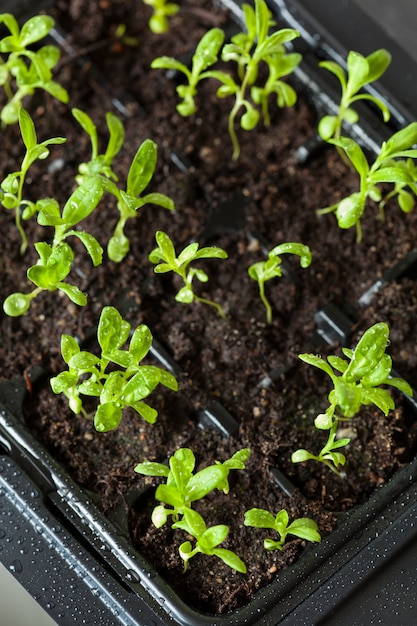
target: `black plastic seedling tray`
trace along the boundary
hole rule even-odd
[[[415,519],[417,511],[417,459],[402,469],[383,487],[376,491],[367,503],[342,516],[339,526],[318,548],[307,548],[301,559],[289,570],[280,574],[276,581],[258,593],[247,607],[221,617],[206,616],[191,609],[177,597],[147,562],[131,547],[125,516],[117,510],[108,517],[103,517],[90,494],[79,488],[28,432],[21,409],[26,387],[23,379],[12,383],[3,383],[0,389],[4,404],[0,409],[0,473],[2,562],[59,624],[72,624],[81,618],[88,618],[91,623],[157,625],[161,624],[208,625],[254,624],[258,625],[330,623],[361,624],[373,619],[400,616],[403,624],[412,623],[415,596],[413,570],[417,557]],[[221,405],[215,404],[202,411],[202,427],[219,428],[226,437],[233,420]],[[291,496],[293,487],[277,469],[274,474],[278,486]],[[141,491],[126,494],[127,503],[132,504],[144,495]],[[339,323],[340,317],[332,308],[332,329]],[[33,372],[34,382],[40,372]]]
[[[417,608],[415,577],[417,562],[417,458],[398,471],[391,480],[375,492],[368,502],[341,516],[339,525],[320,545],[307,547],[298,562],[255,596],[248,606],[220,617],[198,613],[187,606],[131,545],[124,512],[116,511],[106,517],[100,512],[93,495],[78,487],[62,468],[33,437],[26,426],[22,410],[26,384],[24,379],[0,384],[0,542],[2,563],[60,625],[80,623],[152,626],[173,625],[204,626],[253,624],[259,626],[316,624],[349,626],[376,623],[414,625]],[[304,63],[297,77],[309,91],[318,108],[332,103],[333,89],[316,71],[317,59],[324,54],[339,60],[351,46],[351,41],[364,52],[387,44],[382,31],[363,14],[357,4],[345,2],[335,11],[334,4],[322,0],[309,10],[310,3],[275,0],[274,4],[280,19],[302,31]],[[413,252],[372,285],[355,306],[342,311],[330,303],[316,314],[316,336],[310,342],[348,342],[351,335],[355,308],[368,303],[376,292],[416,262],[417,252]],[[394,108],[393,127],[398,129],[414,117],[416,80],[408,94],[397,85],[395,71],[381,89]],[[200,411],[198,417],[201,428],[216,428],[226,436],[236,428],[236,420],[219,404],[215,402]],[[356,131],[358,138],[371,152],[387,132],[370,110]],[[213,209],[207,224],[206,236],[231,227],[228,221],[216,222],[216,216],[224,213]],[[168,370],[175,371],[177,366],[155,341],[153,353]],[[294,488],[277,467],[271,470],[278,486],[289,496]],[[239,20],[239,5],[229,0],[223,0]],[[131,505],[144,494],[133,491],[125,497]],[[259,385],[267,385],[281,372],[271,372]],[[415,65],[407,58],[407,75],[415,76]],[[32,376],[33,384],[43,372],[34,370]],[[410,410],[417,413],[416,403],[410,399]],[[349,9],[349,21],[343,17]],[[397,50],[404,60],[408,56]]]

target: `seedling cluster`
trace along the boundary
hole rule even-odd
[[[25,221],[37,214],[38,225],[54,229],[52,245],[43,240],[33,244],[40,260],[27,270],[27,277],[36,287],[29,293],[16,292],[7,297],[3,305],[6,314],[15,317],[27,313],[33,299],[43,291],[63,292],[78,306],[85,306],[88,298],[77,286],[65,281],[72,269],[75,253],[66,240],[70,236],[76,237],[83,244],[95,266],[101,265],[103,256],[103,248],[94,236],[82,229],[80,225],[98,206],[104,193],[108,191],[116,198],[120,216],[107,248],[109,258],[116,262],[122,261],[131,247],[123,229],[127,220],[137,216],[137,210],[149,202],[171,210],[175,209],[173,201],[165,195],[157,192],[141,195],[153,176],[156,167],[157,147],[153,141],[147,140],[139,147],[128,171],[126,191],[119,189],[116,184],[117,178],[112,169],[113,160],[122,147],[124,140],[124,127],[116,116],[109,113],[106,118],[110,136],[105,154],[98,154],[98,139],[95,125],[87,114],[77,109],[72,110],[74,116],[90,137],[92,148],[92,159],[87,163],[80,164],[76,181],[78,185],[61,210],[56,198],[46,198],[33,202],[23,199],[23,186],[30,166],[38,159],[45,159],[49,154],[49,145],[65,143],[65,138],[54,138],[38,143],[34,124],[28,112],[21,107],[19,111],[19,125],[26,152],[20,171],[9,174],[0,185],[0,203],[7,209],[15,211],[15,222],[22,239],[20,253],[24,254],[28,244],[26,235],[21,223],[21,216]]]
[[[118,178],[113,169],[113,161],[123,145],[125,137],[124,127],[118,118],[112,113],[107,114],[106,119],[109,132],[109,140],[104,154],[98,154],[98,139],[96,127],[90,117],[84,112],[74,108],[71,112],[91,139],[92,155],[90,162],[79,165],[79,173],[76,179],[79,184],[84,184],[89,178],[99,177],[102,182],[104,189],[115,197],[117,201],[117,207],[120,215],[113,234],[108,243],[107,252],[110,259],[115,262],[121,262],[129,251],[130,244],[124,230],[127,221],[132,218],[136,218],[140,209],[147,204],[153,204],[174,211],[174,202],[167,195],[156,192],[141,195],[153,178],[157,162],[157,146],[154,141],[147,139],[139,147],[132,161],[128,171],[126,189],[120,189],[117,185]]]
[[[0,185],[0,202],[5,209],[14,211],[15,223],[21,237],[21,255],[29,245],[22,222],[35,217],[39,225],[48,228],[49,238],[33,243],[39,260],[27,270],[27,277],[34,286],[30,293],[12,293],[2,305],[6,314],[15,317],[28,313],[32,300],[43,292],[61,292],[79,306],[87,305],[87,295],[70,280],[76,252],[68,240],[79,239],[95,267],[102,263],[103,247],[92,234],[83,229],[83,221],[96,210],[106,192],[115,199],[118,213],[114,231],[106,246],[110,261],[122,263],[131,248],[125,229],[127,221],[137,217],[141,208],[149,203],[173,211],[173,200],[160,192],[144,193],[154,176],[157,162],[157,145],[148,138],[139,147],[130,164],[124,186],[120,184],[114,163],[126,140],[122,122],[111,112],[106,117],[109,141],[101,154],[96,125],[87,113],[74,107],[72,114],[91,141],[91,159],[78,165],[75,188],[62,208],[55,198],[25,199],[24,189],[30,167],[37,161],[48,157],[51,146],[65,143],[65,137],[50,138],[39,143],[33,121],[21,102],[39,87],[65,104],[69,93],[51,77],[59,58],[59,49],[46,45],[33,52],[27,47],[45,38],[55,24],[49,16],[32,17],[21,29],[12,14],[0,14],[0,20],[10,33],[0,41],[0,81],[9,100],[0,113],[2,124],[18,123],[26,152],[19,171],[7,175]],[[217,98],[232,98],[227,124],[235,161],[241,153],[235,126],[251,132],[262,120],[269,127],[271,95],[280,108],[296,104],[296,90],[282,79],[295,71],[303,57],[285,47],[299,37],[299,32],[288,28],[269,32],[275,24],[264,0],[255,0],[254,6],[243,4],[244,29],[225,43],[225,33],[218,27],[210,29],[199,41],[190,66],[168,56],[156,58],[151,67],[176,71],[186,80],[176,88],[181,101],[176,108],[182,116],[190,116],[197,111],[198,87],[203,80],[212,79],[219,83]],[[179,385],[174,375],[154,365],[141,364],[152,346],[152,331],[142,323],[132,333],[131,326],[113,306],[104,306],[98,324],[97,337],[100,355],[82,348],[73,336],[62,334],[61,352],[68,369],[51,378],[52,391],[65,396],[72,411],[94,421],[95,428],[102,433],[117,428],[127,407],[134,409],[147,423],[154,424],[158,411],[144,402],[159,384],[175,392]],[[371,101],[382,113],[385,122],[391,117],[387,105],[379,98],[362,90],[383,75],[391,60],[390,54],[382,48],[366,57],[352,50],[347,57],[347,70],[331,60],[319,64],[337,77],[342,91],[338,114],[324,116],[317,127],[322,139],[335,147],[360,175],[359,190],[318,212],[335,214],[340,228],[356,227],[358,242],[362,237],[360,221],[369,199],[377,203],[382,218],[388,201],[396,196],[402,212],[412,211],[417,193],[417,148],[417,122],[411,123],[384,142],[372,165],[357,141],[341,134],[360,118],[353,106],[359,101]],[[340,422],[355,418],[363,406],[373,404],[385,414],[396,407],[384,384],[411,395],[412,389],[402,378],[391,377],[392,361],[386,353],[389,337],[389,327],[382,321],[367,330],[354,350],[343,348],[344,357],[301,354],[299,359],[327,373],[333,386],[328,396],[329,407],[314,420],[316,429],[328,431],[327,441],[317,455],[301,448],[292,454],[292,463],[317,460],[338,474],[347,459],[340,450],[350,443],[349,437],[337,438]],[[190,448],[179,448],[166,464],[146,460],[136,465],[136,473],[166,480],[156,488],[155,498],[161,503],[153,509],[152,521],[158,529],[170,520],[173,528],[189,535],[178,548],[186,570],[189,560],[199,553],[218,557],[237,572],[246,573],[246,565],[235,552],[220,546],[228,539],[229,527],[221,523],[208,528],[197,502],[216,491],[229,492],[229,475],[232,470],[243,470],[251,452],[245,447],[228,459],[195,471],[196,460]],[[188,243],[178,255],[168,234],[158,229],[155,236],[157,247],[148,254],[156,274],[171,272],[183,281],[174,299],[182,304],[201,303],[213,307],[221,318],[227,317],[221,305],[196,293],[194,280],[207,284],[209,275],[195,262],[229,258],[226,251],[216,246],[202,247],[196,242]],[[282,550],[288,535],[315,542],[322,540],[316,522],[308,517],[291,521],[285,508],[274,514],[258,507],[245,512],[243,525],[277,533],[263,542],[266,550]],[[308,268],[313,257],[309,248],[301,243],[289,242],[273,246],[267,258],[248,267],[249,277],[257,282],[268,324],[272,322],[272,309],[265,293],[265,282],[282,276],[282,253],[298,255],[301,267]],[[149,26],[156,33],[166,32],[169,18],[177,13],[179,5],[162,0],[143,0],[154,9]],[[384,194],[380,185],[393,184],[393,189]],[[218,62],[230,67],[230,72],[217,67]]]
[[[218,547],[228,536],[229,530],[228,526],[220,524],[208,528],[202,516],[191,505],[215,490],[220,490],[227,494],[230,490],[228,477],[231,470],[243,470],[250,455],[249,449],[243,449],[237,452],[229,459],[222,463],[217,462],[194,473],[195,457],[190,449],[184,448],[176,451],[169,461],[169,466],[159,463],[146,461],[137,465],[134,470],[143,475],[167,478],[166,482],[158,486],[155,493],[155,498],[163,503],[155,507],[152,514],[152,522],[158,529],[165,524],[170,515],[173,520],[172,528],[184,531],[195,539],[194,547],[188,539],[179,546],[180,555],[184,562],[185,571],[189,560],[198,553],[218,557],[233,569],[241,573],[246,573],[246,565],[233,551]],[[259,528],[271,528],[280,534],[280,541],[265,540],[264,549],[282,549],[288,534],[311,541],[320,541],[317,524],[309,518],[301,518],[289,524],[288,513],[283,509],[275,518],[267,510],[251,509],[244,514],[244,525]]]
[[[182,101],[176,108],[182,116],[193,115],[197,109],[195,98],[199,84],[202,80],[210,78],[218,80],[221,84],[216,94],[220,98],[231,96],[234,100],[228,119],[228,130],[233,146],[233,159],[237,159],[241,151],[235,128],[236,119],[240,116],[239,121],[241,128],[249,131],[256,127],[260,118],[260,109],[266,126],[270,125],[269,96],[274,95],[279,107],[293,106],[297,98],[295,90],[281,79],[292,73],[303,57],[298,53],[286,53],[284,45],[300,35],[293,29],[282,29],[269,35],[268,31],[274,23],[271,19],[271,14],[264,0],[255,0],[255,8],[247,4],[243,5],[246,32],[242,32],[232,37],[230,43],[224,44],[225,33],[219,28],[213,28],[204,35],[197,46],[193,57],[191,70],[183,63],[173,58],[165,56],[155,59],[152,64],[153,68],[167,69],[181,72],[187,80],[187,84],[178,86],[177,91]],[[237,78],[233,73],[211,68],[218,62],[219,58],[226,63],[237,63]],[[256,84],[261,64],[267,64],[268,76],[262,87]]]

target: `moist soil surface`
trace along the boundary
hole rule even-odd
[[[342,478],[316,462],[292,465],[291,453],[301,447],[318,453],[326,437],[314,428],[314,418],[327,407],[330,379],[299,360],[298,353],[341,354],[339,342],[327,343],[317,331],[315,314],[331,303],[350,318],[346,344],[354,345],[369,325],[385,320],[391,329],[389,350],[398,373],[417,387],[415,314],[417,293],[413,268],[382,287],[364,306],[359,297],[414,247],[417,213],[403,214],[395,202],[387,206],[384,222],[371,202],[362,219],[363,241],[357,244],[355,229],[339,230],[334,215],[317,215],[316,211],[355,191],[359,181],[333,149],[320,148],[305,164],[297,161],[297,149],[316,134],[317,117],[304,87],[291,80],[300,95],[294,108],[279,110],[271,99],[271,125],[249,133],[238,129],[242,156],[234,162],[226,122],[231,101],[216,99],[216,81],[202,82],[196,115],[183,119],[177,112],[176,82],[163,71],[148,69],[153,58],[166,54],[187,60],[202,34],[211,26],[230,27],[229,15],[219,6],[200,0],[182,3],[167,35],[153,35],[147,27],[150,9],[137,1],[56,1],[51,11],[67,41],[55,77],[70,91],[70,104],[65,106],[40,92],[23,103],[34,119],[39,141],[54,136],[66,136],[66,144],[52,147],[50,157],[33,165],[25,185],[25,197],[34,200],[50,196],[63,205],[74,188],[78,165],[90,159],[90,142],[69,112],[75,106],[87,112],[96,123],[103,152],[108,138],[104,116],[109,110],[121,116],[126,132],[125,142],[113,165],[123,187],[129,166],[138,146],[148,137],[158,144],[158,164],[148,191],[164,192],[175,201],[175,212],[147,204],[126,227],[131,249],[120,265],[110,261],[105,253],[102,265],[94,268],[81,243],[72,241],[77,258],[69,279],[88,294],[88,304],[81,309],[56,292],[40,293],[25,316],[11,319],[2,313],[0,355],[3,379],[26,378],[28,390],[24,416],[35,436],[82,486],[97,494],[106,515],[125,502],[127,493],[158,482],[134,473],[134,466],[145,459],[163,461],[181,447],[192,448],[198,468],[226,459],[244,446],[252,450],[246,471],[232,472],[229,496],[217,491],[196,505],[208,525],[227,524],[231,530],[223,546],[235,551],[247,565],[248,575],[237,574],[214,557],[195,556],[185,574],[177,548],[187,537],[168,523],[158,531],[149,520],[155,501],[151,492],[128,511],[133,544],[193,608],[221,614],[246,604],[253,595],[309,548],[304,541],[291,537],[282,551],[264,551],[265,532],[243,527],[243,512],[255,506],[276,513],[285,507],[291,519],[308,516],[316,520],[324,538],[335,527],[340,513],[361,504],[415,454],[417,436],[415,417],[401,395],[393,393],[396,407],[386,418],[376,407],[367,407],[337,435],[351,437]],[[128,409],[116,431],[97,433],[91,422],[71,413],[64,398],[51,393],[48,378],[65,369],[60,350],[61,333],[73,335],[93,352],[96,347],[91,337],[103,306],[114,305],[134,327],[144,322],[178,366],[179,393],[158,387],[148,402],[160,412],[153,426]],[[195,282],[197,294],[221,304],[227,317],[223,320],[213,307],[196,302],[187,306],[174,301],[180,284],[172,275],[156,275],[148,259],[158,230],[168,232],[178,252],[191,241],[223,247],[229,258],[199,262],[210,277],[206,284]],[[24,224],[30,244],[23,258],[19,253],[20,242],[11,211],[0,211],[3,239],[1,296],[30,289],[25,270],[37,260],[32,242],[49,239],[52,233],[32,220]],[[301,242],[310,246],[314,260],[309,268],[301,269],[297,257],[285,255],[283,276],[266,285],[274,320],[268,325],[256,283],[247,276],[248,265],[265,258],[267,250],[285,241]],[[105,247],[119,216],[114,199],[106,193],[98,209],[82,225]],[[18,169],[24,154],[18,126],[2,128],[1,176]],[[237,422],[236,432],[228,437],[214,429],[199,427],[199,413],[218,402]],[[271,477],[271,468],[277,468],[293,483],[294,493],[290,498]],[[127,35],[137,38],[137,46],[128,46],[114,36],[118,24],[127,24]],[[30,384],[30,371],[41,365],[46,375],[39,384]]]

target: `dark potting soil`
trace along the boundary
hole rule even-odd
[[[216,100],[216,83],[202,82],[197,115],[183,119],[176,111],[175,82],[162,71],[148,69],[152,59],[165,53],[179,58],[192,52],[200,36],[211,26],[228,27],[228,15],[221,7],[202,0],[183,3],[166,36],[152,35],[147,27],[148,7],[125,1],[57,2],[52,10],[73,52],[64,49],[56,78],[70,91],[69,108],[40,93],[25,104],[34,119],[39,139],[65,135],[66,145],[52,147],[49,159],[33,164],[24,191],[31,200],[53,195],[63,205],[73,189],[78,164],[91,158],[89,141],[70,114],[70,106],[84,109],[96,122],[103,150],[107,139],[105,113],[110,110],[122,116],[127,139],[114,164],[123,186],[132,157],[146,137],[158,143],[158,166],[149,190],[166,193],[176,201],[175,214],[149,204],[125,228],[131,243],[130,253],[119,266],[105,258],[101,266],[93,268],[81,244],[74,242],[78,258],[70,279],[88,294],[88,306],[79,308],[57,293],[44,293],[35,299],[27,316],[11,319],[2,314],[0,356],[4,380],[25,376],[38,364],[51,376],[65,369],[59,349],[62,332],[86,341],[97,322],[103,305],[115,305],[134,328],[144,322],[181,369],[179,394],[158,388],[148,402],[160,412],[156,425],[149,425],[127,410],[117,431],[97,434],[90,422],[72,414],[63,398],[52,395],[47,381],[28,387],[25,415],[31,430],[81,485],[98,494],[106,514],[123,501],[128,491],[156,481],[134,474],[134,466],[145,459],[163,461],[183,445],[192,448],[199,468],[229,457],[237,450],[248,446],[252,452],[246,471],[233,472],[229,496],[216,492],[197,504],[208,525],[227,523],[231,532],[224,546],[235,551],[248,565],[247,576],[235,573],[216,558],[196,556],[185,573],[177,550],[185,535],[167,525],[157,531],[149,520],[154,498],[139,501],[129,514],[132,541],[174,588],[196,608],[213,613],[226,612],[246,603],[252,595],[301,555],[306,542],[293,538],[280,553],[263,550],[264,533],[243,527],[243,513],[254,505],[275,512],[287,508],[291,519],[308,515],[316,520],[324,538],[337,523],[337,513],[367,501],[370,494],[413,457],[417,442],[416,418],[400,395],[394,394],[397,408],[387,416],[369,406],[337,435],[351,437],[343,479],[317,463],[290,464],[291,453],[301,446],[317,453],[325,441],[313,424],[315,416],[326,408],[329,380],[296,358],[300,352],[340,353],[340,344],[329,346],[317,336],[314,314],[330,303],[353,315],[350,341],[356,342],[365,329],[377,321],[387,321],[391,330],[389,349],[398,373],[417,386],[415,339],[416,281],[411,272],[384,287],[365,307],[356,305],[361,295],[415,245],[417,213],[403,215],[394,201],[387,209],[384,223],[370,202],[362,221],[363,240],[357,245],[355,229],[340,231],[333,215],[318,216],[315,211],[356,190],[358,181],[333,149],[322,149],[306,165],[297,162],[296,150],[315,134],[317,116],[303,89],[294,82],[300,95],[295,108],[280,110],[271,102],[272,126],[249,133],[238,130],[242,156],[234,163],[227,128],[228,100]],[[210,277],[197,293],[222,304],[227,318],[222,320],[212,307],[197,303],[185,307],[173,300],[180,285],[171,275],[155,275],[147,256],[155,246],[155,230],[168,232],[178,251],[191,241],[225,248],[229,259],[200,262]],[[25,270],[37,260],[32,244],[45,236],[45,230],[34,221],[24,225],[31,245],[21,259],[19,237],[9,211],[0,212],[3,240],[1,296],[30,289]],[[248,265],[265,257],[265,250],[287,240],[309,244],[313,254],[312,266],[301,270],[297,258],[285,257],[285,275],[266,286],[273,309],[273,323],[268,326],[256,284],[247,276]],[[228,438],[198,426],[197,414],[217,400],[238,422],[237,434]],[[85,228],[105,246],[118,218],[114,200],[106,194],[97,211],[85,221]],[[24,151],[17,126],[2,129],[1,176],[18,169]],[[272,467],[279,468],[297,488],[291,498],[271,478]],[[113,35],[119,23],[127,24],[127,34],[138,38],[137,47],[126,46]],[[282,371],[271,384],[263,384],[271,371]],[[227,218],[234,202],[238,227]]]

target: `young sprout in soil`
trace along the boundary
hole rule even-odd
[[[365,93],[359,93],[362,88],[380,78],[388,67],[391,61],[391,54],[386,49],[380,49],[365,57],[354,51],[350,51],[347,58],[347,74],[341,65],[333,61],[322,61],[319,65],[334,74],[340,82],[342,94],[337,115],[326,115],[320,121],[318,129],[320,136],[326,141],[332,138],[338,139],[341,134],[343,121],[353,124],[358,121],[360,115],[350,106],[361,100],[369,100],[380,109],[386,123],[390,118],[390,111],[384,102],[380,100],[377,96]]]
[[[193,502],[201,499],[217,488],[227,494],[229,490],[228,476],[231,470],[245,469],[245,464],[250,455],[250,451],[246,448],[237,452],[229,459],[222,463],[216,461],[214,465],[206,467],[194,474],[195,462],[194,453],[188,448],[179,448],[169,460],[169,466],[157,462],[145,461],[135,467],[135,472],[148,476],[162,477],[166,478],[166,483],[158,486],[154,497],[165,504],[154,508],[152,515],[152,522],[158,528],[164,525],[170,514],[175,522],[179,521],[180,517],[184,515],[185,511],[191,508]],[[171,507],[167,509],[164,505]]]
[[[343,476],[339,469],[340,466],[344,466],[346,462],[346,456],[339,450],[351,443],[349,438],[336,439],[339,423],[339,419],[326,410],[326,413],[320,414],[315,418],[315,428],[323,430],[329,430],[327,442],[316,456],[304,449],[299,449],[293,453],[291,459],[293,463],[303,462],[309,460],[321,462],[339,476]]]
[[[97,129],[91,118],[84,112],[75,108],[71,110],[76,119],[90,138],[92,149],[92,157],[90,161],[79,166],[79,173],[76,179],[80,185],[87,178],[93,176],[101,177],[105,190],[112,194],[117,200],[117,206],[120,216],[112,236],[107,247],[108,257],[115,262],[121,262],[129,251],[130,247],[129,240],[126,236],[124,230],[127,220],[138,216],[138,210],[147,204],[154,204],[170,210],[174,210],[174,202],[164,194],[156,192],[141,195],[152,179],[157,164],[157,145],[150,139],[145,140],[138,149],[132,161],[128,172],[126,190],[119,189],[117,185],[118,178],[112,168],[114,158],[120,150],[123,144],[125,136],[124,127],[118,118],[112,113],[107,114],[106,121],[109,132],[109,140],[104,154],[98,154],[98,140]]]
[[[167,234],[161,231],[157,231],[155,238],[158,245],[149,255],[149,260],[157,266],[154,269],[155,273],[165,273],[172,271],[180,276],[184,282],[184,286],[178,292],[175,297],[176,301],[183,303],[192,303],[194,300],[214,307],[222,318],[225,318],[225,314],[221,306],[217,303],[196,295],[193,290],[192,282],[195,276],[201,282],[208,282],[208,276],[204,270],[195,268],[188,268],[190,263],[199,259],[218,258],[224,259],[228,257],[227,253],[222,249],[218,247],[206,247],[199,249],[199,243],[192,243],[185,247],[177,258],[173,243]]]
[[[246,573],[246,568],[242,561],[233,552],[216,547],[226,539],[229,530],[227,526],[219,525],[207,529],[204,519],[192,509],[192,504],[216,489],[221,490],[225,493],[229,493],[229,484],[228,479],[230,470],[245,469],[245,464],[250,455],[250,451],[246,448],[237,452],[229,459],[222,463],[217,461],[213,465],[203,468],[194,474],[195,462],[195,457],[191,449],[181,448],[176,451],[169,461],[169,466],[160,463],[147,461],[138,464],[135,468],[136,472],[144,475],[166,478],[166,483],[158,486],[155,493],[155,499],[165,503],[155,507],[152,514],[152,521],[156,528],[162,527],[171,515],[173,522],[172,528],[184,530],[196,539],[194,549],[189,541],[184,542],[179,549],[180,554],[184,561],[184,570],[186,569],[189,559],[199,552],[209,555],[214,555],[222,559],[228,565],[239,572]]]
[[[183,100],[176,108],[182,116],[192,115],[196,110],[195,98],[198,85],[203,79],[214,78],[222,83],[217,92],[217,97],[222,98],[232,95],[234,102],[228,120],[228,129],[233,147],[233,159],[238,159],[240,152],[240,148],[235,129],[235,123],[238,118],[241,128],[245,130],[253,130],[259,122],[261,110],[265,125],[269,127],[270,121],[268,101],[270,96],[274,94],[278,107],[291,106],[295,104],[297,97],[293,88],[281,79],[291,73],[301,61],[302,56],[297,53],[287,54],[284,45],[300,35],[296,30],[287,28],[268,34],[269,29],[274,23],[271,19],[271,14],[264,0],[255,0],[255,8],[247,4],[242,5],[246,30],[232,37],[230,43],[224,45],[224,32],[218,28],[211,29],[202,38],[197,46],[193,57],[191,70],[184,64],[170,57],[159,57],[152,62],[151,67],[174,70],[184,74],[188,84],[177,86],[177,93]],[[236,81],[232,73],[211,69],[217,62],[220,54],[222,62],[233,62],[237,64],[237,74]],[[266,65],[269,74],[262,86],[256,84],[262,65]]]
[[[265,295],[265,282],[273,278],[282,276],[282,267],[281,269],[282,260],[279,255],[286,253],[294,254],[300,256],[300,264],[304,269],[310,265],[312,256],[308,246],[298,243],[289,242],[281,244],[272,249],[268,254],[268,260],[252,264],[248,269],[248,273],[251,278],[259,283],[259,293],[266,310],[267,323],[270,324],[272,321],[272,309],[270,304]]]
[[[27,95],[32,95],[36,88],[42,88],[60,101],[66,103],[69,99],[67,91],[58,83],[52,79],[52,71],[60,59],[60,51],[56,46],[50,45],[43,46],[34,51],[27,48],[33,44],[38,42],[46,37],[55,24],[52,17],[44,15],[38,15],[30,18],[21,28],[13,15],[9,13],[2,13],[0,17],[0,23],[5,25],[10,34],[0,39],[0,54],[8,55],[6,57],[0,56],[0,83],[4,88],[8,101],[0,113],[0,118],[3,124],[14,124],[18,119],[18,114],[23,98]]]
[[[116,41],[115,48],[118,52],[123,46],[130,47],[137,47],[139,44],[139,39],[134,36],[126,34],[127,30],[127,27],[125,23],[119,23],[115,29],[114,33],[114,37]]]
[[[266,510],[258,508],[254,508],[249,510],[245,513],[244,524],[251,527],[265,529],[271,529],[276,531],[280,537],[279,541],[268,538],[264,540],[264,548],[268,550],[282,550],[288,534],[313,542],[321,542],[321,536],[318,530],[318,526],[316,522],[309,518],[300,518],[295,520],[289,525],[289,517],[287,512],[284,508],[275,516]]]
[[[179,5],[168,1],[169,0],[143,0],[145,4],[151,6],[153,10],[153,14],[149,20],[149,27],[152,32],[156,34],[163,34],[169,30],[169,18],[177,14],[179,10]]]
[[[71,195],[64,206],[61,214],[58,202],[52,198],[47,198],[37,203],[38,217],[38,223],[43,226],[51,226],[54,230],[54,237],[51,245],[43,241],[33,244],[39,256],[38,262],[27,270],[27,277],[36,286],[32,292],[26,294],[18,292],[9,295],[3,303],[3,307],[6,314],[13,317],[23,315],[30,307],[32,300],[43,291],[58,291],[64,293],[77,305],[84,306],[87,302],[86,295],[76,286],[65,281],[71,270],[75,254],[69,244],[64,240],[68,237],[74,236],[83,244],[92,260],[94,266],[100,265],[102,261],[103,250],[93,235],[84,231],[74,229],[81,221],[90,215],[98,204],[103,194],[103,187],[98,177],[91,177],[85,181],[84,185],[77,188]]]
[[[403,129],[392,135],[390,139],[383,143],[379,154],[373,164],[370,166],[362,149],[353,139],[342,137],[338,139],[330,139],[329,142],[341,148],[347,156],[360,176],[360,190],[330,206],[319,210],[319,214],[334,212],[340,228],[347,229],[356,225],[357,235],[357,241],[361,242],[362,234],[360,220],[365,208],[368,197],[378,203],[382,218],[385,202],[396,194],[399,199],[400,208],[407,213],[414,205],[410,192],[404,188],[408,187],[414,195],[417,195],[417,170],[409,160],[417,158],[417,150],[412,148],[417,142],[417,122],[412,122]],[[382,192],[378,185],[386,183],[394,183],[395,187],[387,196],[383,197]]]
[[[139,364],[149,351],[152,341],[152,336],[148,327],[142,324],[134,330],[127,349],[121,349],[128,339],[131,327],[114,307],[108,306],[103,308],[98,325],[97,336],[101,352],[100,356],[81,349],[74,337],[64,334],[61,339],[61,350],[63,358],[68,366],[68,371],[62,372],[50,380],[53,393],[64,393],[68,400],[70,408],[74,413],[89,417],[83,407],[81,395],[99,398],[99,404],[94,415],[94,425],[97,431],[104,432],[115,429],[120,424],[124,407],[132,407],[146,422],[155,423],[158,414],[156,410],[142,401],[149,396],[159,383],[174,391],[178,391],[178,382],[172,374],[156,366]]]
[[[335,356],[328,356],[326,361],[320,357],[312,354],[302,354],[298,357],[305,362],[324,371],[330,378],[334,386],[328,396],[330,404],[325,413],[318,415],[315,421],[316,428],[329,431],[328,440],[319,455],[314,455],[302,449],[292,453],[292,463],[300,462],[311,459],[323,462],[331,469],[337,473],[337,466],[346,464],[344,454],[334,451],[348,444],[350,439],[335,440],[336,432],[340,421],[350,419],[356,416],[362,406],[374,404],[386,415],[395,408],[393,399],[387,390],[380,385],[389,385],[412,397],[412,390],[409,384],[401,378],[391,376],[392,362],[391,357],[385,352],[389,342],[389,327],[385,322],[379,322],[366,330],[354,350],[343,347],[342,351],[348,360]]]
[[[187,509],[180,521],[173,523],[172,529],[180,529],[195,538],[196,542],[193,548],[192,543],[188,540],[182,543],[179,547],[179,553],[184,562],[184,573],[186,570],[190,559],[194,556],[199,553],[220,558],[224,563],[234,570],[244,574],[248,571],[244,563],[233,551],[224,548],[218,547],[227,537],[229,533],[229,527],[223,524],[217,525],[207,528],[206,524],[202,516],[197,512],[191,509]]]
[[[110,112],[106,114],[106,123],[109,133],[109,139],[104,153],[99,155],[99,140],[96,126],[91,118],[83,111],[74,107],[71,111],[73,116],[90,138],[92,154],[89,162],[80,164],[78,168],[79,174],[76,178],[77,184],[82,184],[84,178],[88,176],[101,175],[117,182],[118,178],[112,168],[114,158],[119,152],[123,145],[125,137],[125,133],[123,125],[117,116]]]
[[[39,211],[45,200],[41,200],[35,203],[31,201],[23,199],[23,189],[26,176],[31,165],[38,159],[46,159],[49,153],[48,145],[63,144],[67,139],[60,137],[52,138],[39,143],[38,142],[34,124],[28,112],[20,107],[18,115],[20,130],[26,151],[22,162],[20,171],[10,173],[2,182],[0,188],[0,202],[7,210],[14,210],[16,226],[20,234],[22,242],[19,252],[23,255],[25,252],[28,244],[26,235],[20,219],[27,220]]]

